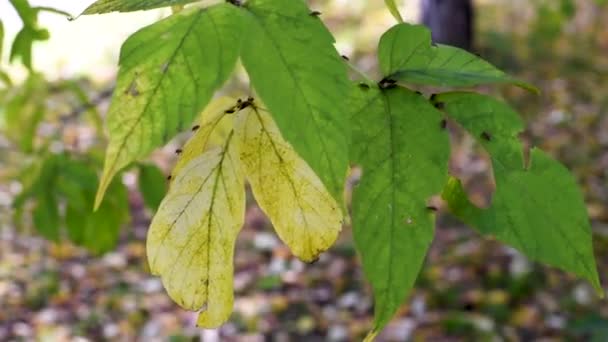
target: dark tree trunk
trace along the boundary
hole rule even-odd
[[[474,10],[471,0],[422,0],[422,22],[431,29],[434,42],[444,44],[456,46],[471,51],[473,44]]]

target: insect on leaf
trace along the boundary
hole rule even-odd
[[[184,308],[191,310],[201,310],[198,321],[199,325],[206,328],[217,327],[227,320],[232,310],[233,300],[233,256],[236,237],[243,224],[245,207],[244,179],[239,164],[239,157],[234,135],[230,134],[221,146],[212,146],[198,155],[192,155],[185,164],[173,172],[173,179],[169,192],[162,202],[152,221],[147,240],[147,253],[152,273],[161,276],[164,285],[171,298]],[[195,134],[194,139],[208,130],[202,126]]]
[[[593,253],[591,230],[583,197],[573,177],[564,166],[536,148],[532,149],[526,166],[522,152],[523,147],[516,137],[522,126],[521,121],[515,112],[502,102],[484,95],[469,93],[450,93],[439,95],[435,100],[443,102],[448,115],[460,124],[482,144],[491,157],[496,185],[496,190],[490,207],[486,209],[477,208],[469,200],[458,179],[451,179],[442,195],[455,215],[484,234],[493,236],[519,250],[530,258],[571,272],[588,280],[601,295],[603,290],[600,285]],[[493,134],[491,140],[483,139],[484,132]]]
[[[199,127],[195,131],[194,135],[188,140],[181,150],[180,156],[172,172],[174,174],[179,173],[182,167],[201,154],[212,146],[220,146],[224,144],[225,140],[232,130],[232,121],[225,111],[233,107],[237,100],[230,97],[222,96],[211,101],[202,113],[197,121],[195,127]]]
[[[246,175],[258,204],[268,216],[281,239],[286,243],[297,257],[308,262],[315,261],[320,253],[328,249],[336,240],[341,229],[343,217],[339,206],[318,177],[310,167],[283,138],[276,124],[269,113],[254,106],[239,112],[235,126],[237,136],[240,143],[240,156]]]
[[[238,9],[228,4],[220,4],[204,9],[185,10],[138,31],[125,42],[121,50],[119,75],[107,121],[110,139],[103,173],[94,206],[99,207],[106,188],[115,174],[134,160],[144,157],[153,149],[166,142],[182,129],[189,126],[194,118],[210,100],[215,90],[222,85],[233,69],[239,53],[242,35]]]
[[[362,168],[361,182],[354,190],[352,204],[354,237],[357,249],[361,254],[364,271],[372,286],[375,300],[375,322],[370,338],[387,324],[406,297],[413,285],[425,258],[427,250],[434,236],[434,214],[428,208],[428,202],[431,196],[440,192],[447,178],[449,151],[448,134],[439,126],[443,115],[418,94],[402,88],[383,90],[372,87],[365,91],[360,89],[353,102],[353,145],[351,149],[351,160]]]
[[[384,76],[408,83],[437,86],[462,87],[467,87],[484,84],[493,84],[506,83],[513,84],[538,93],[536,88],[523,82],[516,80],[479,57],[464,50],[455,47],[444,45],[431,46],[431,34],[427,27],[420,25],[414,25],[403,23],[394,26],[382,36],[378,47],[379,63]]]

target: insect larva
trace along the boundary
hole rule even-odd
[[[435,212],[438,211],[438,208],[434,206],[429,205],[429,206],[426,207],[427,210]]]
[[[180,154],[184,151],[181,149],[176,149],[175,152],[178,156]]]
[[[227,114],[231,114],[235,112],[235,110],[231,108],[232,109],[229,109],[225,110],[226,115]]]
[[[350,60],[348,56],[344,55],[340,56],[342,57],[342,59],[346,60],[344,61],[349,61]]]
[[[311,13],[310,11],[310,16],[317,17],[321,15],[322,13],[319,11],[312,11]]]
[[[199,129],[200,127],[200,125],[196,125],[192,127],[192,131],[195,131]]]

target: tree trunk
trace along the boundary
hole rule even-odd
[[[431,29],[433,41],[437,43],[445,44],[459,47],[471,51],[473,44],[474,10],[471,0],[422,0],[422,20],[425,25]]]

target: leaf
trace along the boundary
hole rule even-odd
[[[61,164],[55,191],[63,195],[66,201],[66,207],[64,219],[68,237],[75,243],[86,248],[90,252],[97,255],[114,249],[118,241],[121,228],[129,218],[129,205],[126,187],[118,177],[111,184],[108,190],[107,198],[96,212],[92,212],[92,205],[97,185],[97,179],[94,167],[86,161],[75,159],[66,154],[61,157]],[[162,184],[166,183],[163,178]]]
[[[331,247],[336,240],[342,227],[342,214],[338,204],[324,186],[319,178],[303,159],[299,157],[291,145],[283,139],[279,130],[269,113],[256,107],[252,107],[239,112],[235,125],[235,131],[240,143],[240,158],[255,198],[261,209],[267,214],[279,236],[290,248],[297,257],[308,262],[316,260],[319,254]]]
[[[35,26],[37,21],[37,11],[33,8],[32,8],[27,0],[9,0],[23,22],[24,26]]]
[[[18,144],[19,148],[24,152],[32,152],[34,148],[34,144],[37,130],[39,124],[42,120],[45,112],[46,105],[45,101],[48,93],[47,84],[43,77],[39,74],[35,73],[30,73],[23,85],[15,89],[9,96],[7,100],[4,114],[6,127],[5,128],[6,135]]]
[[[60,227],[58,207],[56,196],[50,191],[46,191],[38,194],[36,206],[33,212],[33,219],[34,225],[37,231],[48,240],[58,241],[60,237]]]
[[[166,142],[176,133],[191,123],[194,117],[208,102],[216,89],[223,84],[233,69],[240,50],[242,21],[239,17],[239,10],[232,5],[220,4],[204,9],[185,10],[134,33],[124,44],[121,50],[119,75],[107,121],[110,138],[104,169],[95,203],[96,209],[101,202],[106,188],[114,175],[134,160],[146,156],[152,149]]]
[[[9,58],[11,62],[17,58],[20,58],[25,67],[31,70],[32,68],[32,47],[34,42],[48,40],[50,36],[49,32],[45,29],[39,28],[37,21],[37,16],[40,9],[31,7],[27,0],[10,0],[13,6],[23,23],[22,29],[18,32],[13,41]]]
[[[602,294],[593,253],[591,230],[584,201],[576,182],[566,168],[538,149],[532,149],[527,164],[522,155],[522,147],[517,138],[522,126],[517,114],[504,103],[487,96],[469,93],[452,93],[438,96],[435,101],[443,103],[449,115],[474,136],[490,154],[497,188],[489,209],[476,208],[468,199],[459,181],[455,179],[450,180],[443,195],[455,215],[484,234],[493,236],[519,250],[532,259],[569,271],[590,281],[598,292]]]
[[[192,310],[202,310],[198,320],[199,325],[206,328],[216,327],[227,320],[232,310],[233,296],[233,256],[236,237],[244,221],[245,202],[244,179],[238,163],[238,151],[231,133],[221,147],[211,147],[189,161],[173,175],[174,179],[168,192],[152,221],[147,240],[147,253],[152,273],[161,276],[165,287],[171,298],[184,308]],[[206,130],[202,127],[195,135],[203,134]]]
[[[126,12],[152,9],[186,4],[198,1],[200,0],[99,0],[87,7],[81,15],[100,14],[112,12]]]
[[[447,178],[447,168],[449,156],[448,135],[441,127],[442,115],[421,96],[406,89],[398,88],[382,91],[375,87],[362,89],[355,95],[353,122],[353,145],[351,151],[351,160],[362,167],[362,177],[358,186],[354,189],[352,205],[353,219],[353,232],[357,249],[361,254],[364,271],[372,286],[375,299],[375,323],[370,338],[385,326],[405,299],[419,272],[434,234],[434,211],[427,209],[429,197],[440,192]]]
[[[404,21],[400,13],[394,0],[385,0],[385,3],[391,14],[399,23],[403,23]]]
[[[149,164],[143,164],[139,166],[139,175],[138,179],[139,189],[142,195],[144,202],[148,208],[154,211],[158,208],[167,190],[165,176],[157,166]]]
[[[534,87],[511,77],[484,60],[464,50],[455,47],[444,45],[431,46],[431,33],[427,28],[421,25],[412,25],[403,23],[394,26],[382,36],[378,47],[379,63],[384,76],[408,83],[437,86],[460,87],[467,87],[484,84],[507,83],[513,84],[532,91],[539,92]]]
[[[181,169],[193,159],[201,156],[201,151],[205,151],[214,146],[223,146],[228,135],[232,130],[232,120],[228,120],[226,110],[235,108],[236,99],[230,97],[222,96],[211,101],[199,117],[198,121],[194,127],[196,132],[186,143],[181,150],[180,156],[172,172],[174,174],[179,173]]]
[[[246,3],[248,37],[244,42],[241,58],[250,78],[252,85],[272,114],[283,136],[316,173],[337,201],[342,202],[343,190],[348,167],[347,155],[350,131],[347,115],[347,99],[350,89],[346,67],[333,45],[333,37],[316,16],[312,16],[303,1],[283,0],[251,0]]]
[[[5,34],[4,25],[1,19],[0,21],[0,60],[2,59],[2,55],[4,42],[4,36]],[[10,86],[10,82],[6,84]]]

